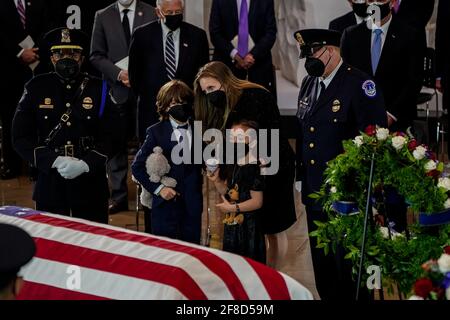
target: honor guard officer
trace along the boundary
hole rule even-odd
[[[296,151],[297,162],[296,189],[302,192],[302,199],[306,207],[309,232],[314,231],[316,227],[313,220],[327,221],[327,216],[320,205],[308,196],[312,193],[319,191],[323,182],[323,174],[328,162],[343,152],[342,141],[356,136],[369,125],[378,125],[386,128],[387,118],[381,93],[377,89],[376,85],[371,78],[362,72],[343,63],[340,53],[340,33],[335,31],[315,29],[297,31],[294,35],[300,46],[301,53],[300,58],[306,58],[305,67],[308,74],[303,80],[298,100],[298,110],[297,115],[299,126]],[[355,286],[351,280],[351,270],[342,270],[343,257],[324,256],[323,249],[316,248],[315,237],[310,237],[311,248],[317,288],[322,299],[326,300],[347,298],[354,299],[353,291]]]
[[[37,177],[33,197],[36,202],[36,209],[53,213],[67,215],[104,223],[108,223],[108,202],[109,192],[106,173],[107,154],[109,154],[111,137],[107,123],[111,111],[106,106],[106,87],[100,80],[79,71],[84,59],[84,50],[88,50],[88,39],[82,31],[59,28],[49,32],[44,38],[48,43],[55,72],[39,75],[27,83],[17,109],[13,122],[12,138],[14,147],[20,156],[31,163],[37,170]]]
[[[23,279],[18,274],[22,266],[26,265],[33,257],[36,251],[36,247],[33,239],[30,235],[20,228],[12,225],[0,223],[0,300],[11,300],[16,298],[20,291],[23,284]]]

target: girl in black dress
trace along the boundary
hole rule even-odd
[[[213,181],[218,191],[222,196],[223,202],[217,205],[217,208],[225,214],[224,222],[223,250],[251,258],[262,263],[266,264],[266,252],[264,235],[261,224],[263,200],[264,178],[260,173],[261,169],[257,159],[252,148],[251,152],[249,146],[251,142],[248,136],[244,137],[234,136],[233,140],[235,160],[233,164],[222,166],[213,173],[208,174],[208,178]],[[237,130],[241,129],[244,134],[249,129],[256,129],[256,125],[254,122],[242,120],[237,123],[232,125],[232,130]],[[241,145],[242,154],[239,154],[239,145]],[[225,176],[224,180],[219,176]],[[219,174],[221,169],[223,174]]]

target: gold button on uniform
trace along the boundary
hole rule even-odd
[[[310,163],[312,165],[316,164],[315,163],[315,160],[311,160]]]
[[[70,103],[66,103],[66,107],[70,107],[72,105]]]
[[[71,122],[67,122],[67,126],[70,127],[71,126]]]
[[[333,122],[336,123],[339,121],[336,119],[334,119]]]
[[[67,89],[71,89],[71,86],[69,85],[66,86]]]
[[[315,147],[314,143],[310,143],[309,146],[311,149]]]
[[[315,128],[314,127],[310,127],[310,132],[314,132],[315,130]]]

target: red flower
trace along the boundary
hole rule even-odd
[[[417,141],[414,139],[412,140],[408,143],[408,148],[410,151],[414,151],[418,145]]]
[[[414,293],[418,296],[422,297],[422,298],[426,299],[433,288],[433,284],[431,280],[426,278],[421,278],[416,281],[414,285]]]
[[[365,129],[365,133],[370,136],[372,136],[376,135],[376,126],[372,125],[370,125]]]
[[[438,170],[433,170],[428,172],[427,171],[426,175],[433,178],[437,179],[441,174]]]
[[[449,245],[445,247],[444,248],[444,253],[448,254],[449,256],[450,254],[450,246]]]

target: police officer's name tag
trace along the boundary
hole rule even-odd
[[[44,103],[39,105],[39,108],[42,109],[52,109],[54,108],[54,104],[53,106],[51,98],[45,98],[44,101]]]
[[[371,98],[375,97],[377,93],[376,88],[375,82],[371,80],[368,80],[363,83],[362,88],[364,92],[367,97]]]
[[[305,119],[304,118],[308,110],[309,106],[309,101],[308,97],[306,97],[302,100],[299,100],[297,113],[297,117],[301,119]]]

